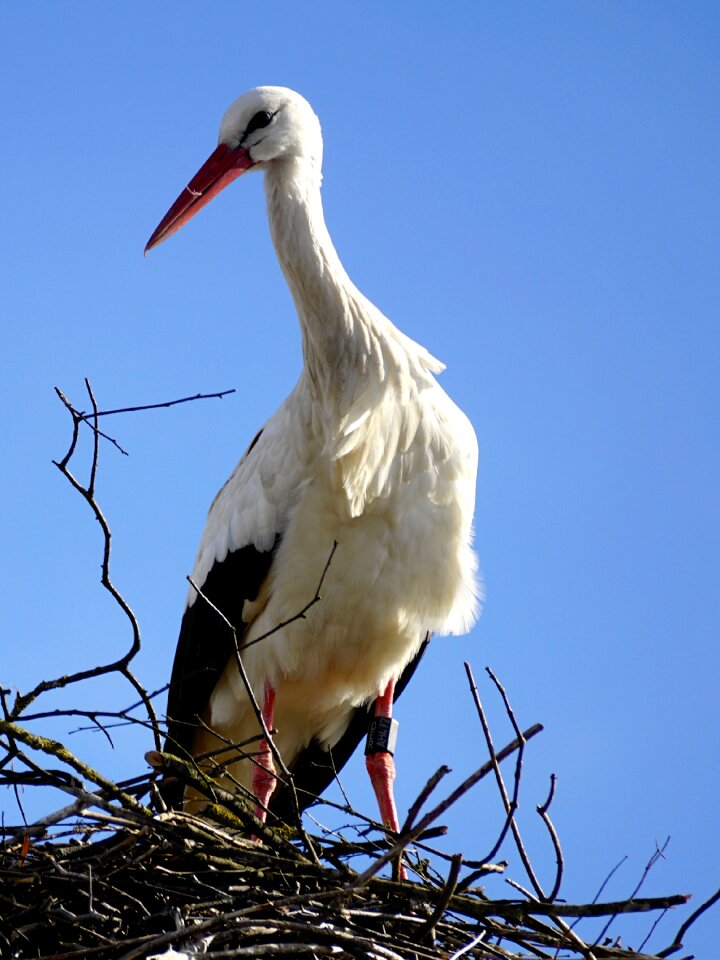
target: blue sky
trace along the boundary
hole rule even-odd
[[[441,382],[474,421],[481,448],[476,533],[488,600],[471,636],[438,640],[400,704],[399,803],[405,809],[436,766],[449,761],[456,781],[485,759],[461,662],[492,666],[505,683],[523,726],[541,720],[547,731],[528,748],[523,815],[535,858],[549,877],[553,858],[533,818],[551,770],[560,778],[553,812],[567,855],[566,899],[590,899],[611,867],[627,854],[606,895],[629,894],[657,842],[673,838],[645,893],[693,892],[695,905],[717,888],[717,704],[720,534],[718,400],[720,7],[711,2],[334,4],[42,3],[4,4],[0,16],[3,349],[2,514],[3,682],[26,688],[42,676],[79,668],[126,648],[126,625],[97,584],[99,540],[95,522],[51,464],[67,447],[70,423],[52,391],[57,384],[81,407],[85,375],[105,408],[160,401],[197,392],[237,388],[233,397],[107,421],[131,456],[103,447],[98,495],[114,530],[114,578],[140,618],[144,645],[137,669],[149,688],[167,679],[189,572],[208,504],[252,436],[293,385],[301,365],[298,326],[268,237],[260,177],[243,178],[167,244],[143,260],[141,249],[163,213],[214,146],[221,113],[239,93],[262,82],[294,86],[312,102],[324,125],[326,217],[339,252],[353,280],[393,321],[448,364]],[[451,813],[448,849],[481,855],[500,827],[500,804],[489,784]],[[79,735],[74,748],[115,776],[143,770],[144,741],[119,742],[113,755],[97,737]],[[357,805],[371,805],[359,755],[342,776]],[[702,956],[718,933],[717,912],[690,934],[686,947]],[[133,698],[116,682],[73,697],[123,705]],[[511,738],[488,684],[483,688],[499,742]],[[666,917],[654,942],[665,946],[683,916]],[[636,947],[649,925],[615,925]]]

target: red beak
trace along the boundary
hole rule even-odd
[[[150,238],[145,248],[145,253],[162,242],[179,229],[226,186],[253,166],[254,162],[243,147],[232,148],[221,143],[195,175],[168,211]]]

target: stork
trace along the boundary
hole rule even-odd
[[[318,796],[349,757],[371,722],[365,760],[385,826],[399,830],[394,794],[392,703],[407,683],[431,635],[466,632],[476,619],[479,595],[471,533],[478,448],[472,425],[434,379],[444,365],[396,328],[349,280],[326,229],[321,201],[322,136],[319,121],[305,98],[287,88],[264,86],[240,96],[223,115],[217,148],[181,193],[150,238],[146,251],[167,239],[233,180],[250,170],[263,170],[272,240],[297,309],[302,335],[304,366],[295,388],[256,436],[211,506],[194,567],[172,674],[168,705],[168,750],[199,758],[210,769],[210,755],[221,750],[220,782],[232,792],[244,787],[254,795],[258,816],[288,811],[288,789],[280,787],[271,749],[240,678],[232,633],[208,600],[234,625],[242,661],[267,730],[292,777],[301,810]],[[173,803],[195,802],[190,795],[175,794]],[[320,598],[298,617],[317,592]]]

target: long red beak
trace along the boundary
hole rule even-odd
[[[254,162],[243,147],[232,148],[221,143],[191,180],[163,218],[145,246],[145,253],[162,242],[178,230],[226,186],[253,166]]]

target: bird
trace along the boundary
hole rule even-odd
[[[166,751],[193,759],[224,788],[252,799],[258,818],[298,816],[328,786],[367,732],[366,763],[384,827],[397,833],[400,825],[394,796],[396,723],[392,704],[410,680],[432,635],[467,633],[477,618],[481,596],[473,532],[478,446],[473,426],[435,379],[445,365],[402,332],[353,285],[338,256],[325,223],[321,195],[323,140],[319,121],[307,99],[286,87],[260,86],[238,97],[223,115],[216,149],[185,187],[147,242],[146,253],[172,235],[234,180],[250,171],[263,172],[270,234],[297,312],[302,336],[303,367],[295,387],[254,438],[211,505],[193,569],[169,686]],[[198,808],[192,789],[169,785],[170,805]]]

